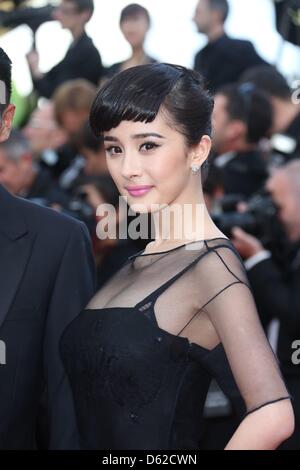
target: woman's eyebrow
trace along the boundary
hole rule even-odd
[[[149,133],[141,133],[132,135],[131,138],[136,139],[142,139],[150,137],[154,137],[162,139],[165,139],[165,137],[157,133],[151,132]],[[104,136],[103,139],[104,141],[109,142],[119,142],[119,140],[117,137],[111,136]]]
[[[161,135],[156,133],[151,132],[149,133],[143,133],[132,135],[131,137],[135,139],[145,138],[150,137],[154,137],[162,139],[165,139],[165,137]]]
[[[103,139],[103,141],[112,142],[119,142],[119,141],[116,137],[110,136],[104,136]]]

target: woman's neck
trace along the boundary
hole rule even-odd
[[[203,240],[225,235],[216,227],[209,213],[204,201],[203,196],[195,201],[183,203],[174,203],[162,210],[153,214],[153,219],[155,234],[155,241],[151,243],[153,248],[157,248],[170,245],[180,245],[195,240]]]
[[[129,58],[127,62],[139,64],[144,63],[146,57],[147,57],[145,52],[143,46],[139,46],[137,47],[132,49],[132,54],[130,58]]]

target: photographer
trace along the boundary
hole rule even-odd
[[[300,158],[300,112],[299,91],[293,93],[284,76],[273,67],[269,66],[260,66],[249,70],[241,77],[241,83],[245,82],[252,83],[268,95],[273,109],[273,123],[271,131],[272,138],[271,144],[274,162],[278,165],[296,158]]]
[[[81,131],[83,126],[88,118],[92,103],[95,98],[97,90],[95,86],[85,80],[78,79],[66,82],[57,89],[53,97],[54,112],[54,116],[59,128],[63,130],[67,137],[67,141],[60,151],[64,156],[64,168],[59,177],[59,185],[67,191],[72,192],[74,183],[83,170],[85,163],[83,156],[78,154],[78,150],[74,144],[74,138],[77,139],[78,135]],[[60,159],[59,164],[62,168],[62,159]]]
[[[53,17],[61,23],[62,27],[69,30],[73,36],[73,41],[64,59],[47,73],[43,75],[39,68],[39,58],[38,53],[34,50],[29,53],[27,58],[31,73],[34,87],[38,94],[47,98],[51,98],[57,87],[66,81],[78,78],[84,78],[97,86],[101,78],[103,70],[101,58],[99,53],[92,41],[86,34],[85,27],[92,16],[94,11],[94,4],[93,0],[62,0],[61,4],[54,10]]]
[[[194,19],[198,32],[203,34],[207,37],[208,41],[207,45],[197,53],[194,63],[194,69],[200,72],[204,76],[211,91],[214,93],[221,87],[227,84],[236,82],[246,70],[257,65],[267,64],[258,54],[250,41],[232,38],[226,34],[224,25],[231,9],[227,0],[199,0],[195,12]]]
[[[54,112],[54,107],[53,103],[49,101],[44,103],[33,111],[27,124],[22,130],[29,143],[31,151],[35,159],[38,159],[42,167],[46,167],[51,173],[53,179],[57,181],[60,175],[68,166],[70,162],[69,156],[70,152],[66,152],[68,137],[66,132],[58,124],[55,119]]]
[[[213,150],[218,158],[214,158],[212,171],[217,172],[225,195],[232,194],[238,194],[247,198],[263,187],[267,176],[266,166],[259,149],[259,141],[267,135],[272,124],[272,110],[268,98],[252,84],[244,84],[242,85],[228,85],[219,90],[215,97]]]
[[[292,342],[300,339],[300,219],[299,207],[300,199],[300,162],[293,161],[281,168],[276,170],[268,180],[266,186],[277,208],[278,217],[285,230],[290,243],[289,248],[285,254],[285,263],[280,265],[276,263],[271,252],[265,250],[261,242],[256,238],[239,228],[234,228],[232,232],[234,245],[245,260],[245,264],[261,318],[264,325],[269,324],[269,338],[276,350],[280,362],[283,375],[290,393],[294,398],[294,404],[296,420],[296,430],[294,434],[281,448],[288,449],[300,449],[300,369],[292,361]],[[276,338],[276,326],[278,330],[278,337]],[[278,318],[279,322],[271,321]]]
[[[139,249],[139,244],[135,241],[128,238],[120,238],[118,234],[119,230],[119,225],[123,223],[122,219],[125,215],[120,206],[119,192],[109,173],[95,176],[91,175],[87,175],[82,178],[79,186],[81,193],[85,195],[85,201],[93,208],[97,225],[106,218],[105,215],[100,215],[97,211],[104,204],[109,205],[115,210],[116,218],[116,237],[108,236],[105,238],[100,238],[97,233],[97,226],[95,225],[94,229],[91,234],[93,245],[96,265],[97,289],[99,289],[117,272],[128,259],[128,257],[134,255]],[[108,226],[104,228],[107,230]]]
[[[83,175],[87,176],[94,177],[100,176],[108,174],[108,170],[104,146],[103,140],[95,136],[91,129],[88,120],[77,133],[73,140],[74,141],[74,145],[77,149],[79,154],[83,156],[84,160],[84,166],[82,170]]]
[[[46,169],[42,169],[34,159],[27,139],[19,131],[13,131],[9,140],[0,143],[0,183],[13,194],[19,196],[49,205],[57,204],[64,205],[67,201],[67,197],[65,194],[52,179],[50,174]]]

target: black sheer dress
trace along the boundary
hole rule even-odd
[[[203,433],[203,409],[211,378],[215,377],[224,391],[233,395],[239,390],[249,413],[264,405],[290,397],[280,374],[277,361],[267,341],[259,320],[242,261],[229,240],[223,237],[209,240],[192,242],[167,251],[152,253],[138,253],[130,257],[122,268],[100,290],[81,314],[67,327],[61,339],[61,355],[71,384],[77,416],[82,449],[138,450],[197,449]]]

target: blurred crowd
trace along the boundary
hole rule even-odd
[[[227,0],[199,0],[193,20],[199,32],[207,36],[207,44],[195,57],[194,68],[204,76],[208,87],[215,98],[213,142],[213,150],[203,179],[206,202],[220,229],[232,240],[244,261],[262,321],[274,350],[281,364],[281,369],[294,401],[296,416],[296,434],[283,446],[299,450],[300,372],[291,362],[293,340],[300,339],[300,214],[300,103],[297,90],[292,90],[286,78],[272,65],[263,60],[249,41],[234,39],[227,35],[224,26],[229,13]],[[97,207],[103,203],[112,204],[118,211],[119,193],[107,170],[105,153],[101,139],[94,136],[88,124],[89,112],[98,88],[118,72],[133,66],[155,62],[145,49],[145,42],[151,23],[149,12],[139,4],[130,4],[121,11],[120,28],[132,51],[130,57],[107,68],[103,66],[100,53],[84,30],[94,11],[93,0],[62,0],[53,13],[55,19],[72,34],[73,41],[64,59],[47,73],[40,72],[38,52],[34,49],[27,56],[34,92],[30,98],[31,108],[15,128],[9,140],[0,144],[0,183],[14,194],[68,214],[85,222],[91,234],[98,273],[98,289],[102,286],[131,255],[146,245],[151,240],[98,239],[96,235]],[[229,408],[226,399],[216,387],[211,390],[207,406],[207,430],[204,447],[209,448],[223,445],[235,424],[234,412]]]

